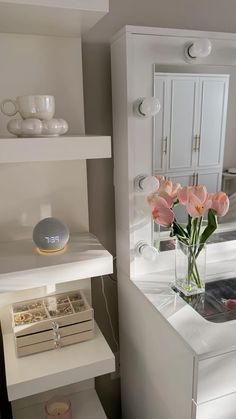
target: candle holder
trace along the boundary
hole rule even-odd
[[[49,400],[46,404],[45,407],[45,411],[46,415],[45,419],[57,419],[55,418],[62,419],[72,419],[72,415],[71,404],[70,400],[64,397],[61,397],[57,396],[59,397],[54,397]]]

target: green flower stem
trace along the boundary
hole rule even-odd
[[[194,282],[199,289],[202,286],[200,277],[197,264],[197,259],[203,247],[200,244],[200,236],[202,224],[202,217],[197,218],[193,218],[189,216],[188,219],[187,233],[184,229],[184,233],[189,235],[188,240],[184,235],[182,230],[181,232],[181,236],[177,235],[178,239],[184,243],[184,244],[189,246],[188,251],[188,279],[187,277],[189,287],[191,286],[191,282]],[[178,231],[178,224],[175,219],[175,227]]]
[[[195,282],[198,288],[201,288],[201,282],[199,274],[196,260],[196,256],[192,248],[189,248],[190,255],[189,253],[188,258],[188,281],[189,283],[192,279],[194,283]],[[196,251],[198,250],[197,248]]]

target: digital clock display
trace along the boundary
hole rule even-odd
[[[57,234],[57,236],[45,236],[44,239],[46,240],[47,244],[53,244],[58,243],[60,242],[60,238]]]

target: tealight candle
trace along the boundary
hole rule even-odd
[[[46,403],[45,409],[46,411],[46,419],[54,419],[58,418],[63,419],[72,419],[71,404],[69,400],[63,397],[54,397]]]

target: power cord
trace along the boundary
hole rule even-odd
[[[104,278],[102,275],[101,278],[102,294],[104,299],[105,305],[106,310],[110,325],[112,333],[112,336],[115,344],[117,348],[117,351],[119,351],[119,345],[115,335],[114,327],[113,326],[111,317],[109,309],[108,302],[105,290],[105,285]],[[113,282],[117,282],[116,280],[111,277],[111,275],[107,275]]]

